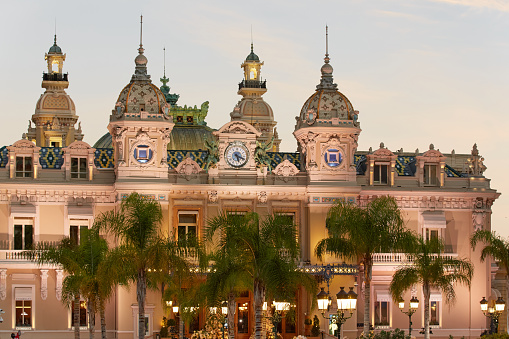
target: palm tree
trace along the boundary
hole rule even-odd
[[[502,265],[503,265],[506,271],[506,274],[509,274],[509,241],[501,237],[494,232],[492,232],[485,230],[477,230],[472,236],[470,240],[472,249],[475,250],[477,243],[480,242],[486,243],[481,252],[481,261],[483,261],[489,256],[496,260]]]
[[[255,338],[259,339],[262,335],[262,307],[267,295],[289,300],[294,297],[299,286],[303,286],[314,294],[316,290],[316,282],[312,277],[296,270],[296,263],[299,258],[300,252],[296,235],[296,228],[293,222],[284,216],[276,214],[267,216],[261,222],[258,214],[253,212],[242,215],[236,215],[224,211],[209,221],[206,231],[207,238],[210,242],[219,229],[219,240],[216,247],[216,262],[212,265],[217,269],[209,276],[211,288],[216,290],[219,295],[227,293],[230,307],[234,304],[235,291],[245,286],[250,285],[253,292],[255,320]],[[233,318],[233,307],[229,311],[229,319]]]
[[[32,250],[26,252],[27,256],[33,261],[40,265],[49,264],[60,266],[66,274],[66,276],[63,281],[62,292],[62,302],[68,305],[73,304],[73,315],[74,333],[75,339],[80,339],[80,290],[83,273],[83,259],[79,252],[77,243],[69,237],[64,237],[56,246],[41,242]]]
[[[446,303],[453,303],[456,296],[454,289],[454,284],[459,283],[464,284],[470,287],[471,280],[473,273],[473,266],[468,260],[459,258],[459,259],[443,255],[444,247],[443,241],[438,238],[432,238],[428,241],[419,236],[417,245],[412,255],[412,261],[397,270],[393,276],[390,286],[391,293],[394,300],[399,300],[404,292],[416,284],[421,284],[424,298],[424,323],[425,333],[424,338],[429,339],[429,322],[430,292],[433,287],[445,293]]]
[[[329,210],[326,225],[329,236],[318,243],[315,249],[316,256],[321,260],[325,253],[354,260],[364,267],[365,298],[364,311],[364,334],[369,333],[370,319],[370,287],[372,276],[373,254],[383,252],[409,251],[414,247],[415,239],[413,233],[404,228],[404,221],[400,210],[394,198],[387,196],[383,196],[373,199],[364,209],[353,203],[340,201]]]
[[[160,224],[162,220],[162,211],[159,203],[145,198],[137,193],[133,193],[123,200],[118,211],[114,210],[103,213],[95,222],[94,227],[112,233],[119,241],[119,245],[110,252],[110,259],[118,265],[123,271],[118,274],[124,282],[136,282],[137,299],[139,311],[138,334],[140,339],[145,338],[145,302],[147,288],[157,288],[157,283],[163,281],[172,267],[181,267],[187,265],[186,259],[187,251],[175,241],[164,236],[160,232]]]

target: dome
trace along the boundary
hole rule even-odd
[[[58,54],[62,54],[62,50],[61,49],[58,45],[54,44],[55,45],[51,46],[48,53]]]
[[[143,54],[139,54],[135,59],[135,63],[138,65],[146,65],[148,62],[148,60]]]
[[[273,111],[269,104],[261,98],[243,98],[239,103],[240,113],[244,121],[248,121],[246,119],[253,117],[253,120],[273,120],[274,116],[273,115]]]
[[[161,112],[161,107],[167,102],[164,95],[159,88],[152,84],[150,80],[136,80],[130,82],[120,93],[117,102],[121,102],[125,109],[124,111],[128,113],[140,112],[140,109],[155,114]]]
[[[52,114],[57,113],[61,116],[62,115],[75,115],[76,111],[74,101],[64,92],[51,92],[47,91],[42,94],[37,103],[35,112],[40,114],[47,112]]]
[[[188,126],[182,125],[175,125],[170,135],[170,141],[167,147],[168,150],[207,150],[205,140],[211,142],[213,139],[212,130],[210,127],[199,125]],[[110,134],[106,133],[92,146],[95,148],[112,148],[112,139]]]
[[[259,61],[259,57],[253,52],[252,52],[246,57],[246,61]]]
[[[332,74],[333,72],[333,68],[329,63],[325,63],[321,68],[321,73],[324,74]]]
[[[354,109],[347,97],[337,90],[319,89],[307,99],[302,108],[300,114],[301,120],[306,120],[307,116],[309,110],[313,110],[316,114],[316,119],[325,119],[338,118],[341,120],[352,120],[353,118]]]

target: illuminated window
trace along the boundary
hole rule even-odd
[[[16,177],[32,177],[33,169],[33,161],[31,156],[17,156],[16,159],[16,165],[15,169]]]
[[[440,326],[439,307],[439,301],[430,301],[430,325],[439,326]]]
[[[86,179],[87,177],[87,159],[85,158],[78,158],[74,157],[72,158],[71,159],[71,178],[80,179]]]
[[[437,165],[435,164],[425,164],[424,167],[424,178],[423,176],[424,184],[427,185],[434,186],[438,185],[437,169]]]
[[[14,291],[15,295],[15,319],[16,327],[27,327],[32,328],[32,287],[16,287]]]
[[[386,164],[375,164],[374,166],[373,181],[374,184],[388,184],[389,182],[388,173],[389,175],[389,166]]]
[[[30,219],[14,219],[14,250],[24,250],[31,249],[33,245],[33,221]]]
[[[237,312],[238,316],[237,327],[238,333],[248,333],[249,331],[249,303],[247,302],[241,302],[237,304]]]
[[[88,326],[87,317],[87,308],[86,301],[82,300],[81,302],[80,300],[79,317],[79,325],[80,327],[84,327]],[[74,300],[71,305],[71,319],[72,327],[74,327]]]

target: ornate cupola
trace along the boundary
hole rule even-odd
[[[240,120],[248,123],[255,127],[257,131],[262,133],[258,140],[268,145],[272,144],[271,151],[279,151],[280,140],[275,127],[277,123],[274,119],[273,111],[269,104],[262,99],[262,95],[267,92],[266,81],[261,79],[261,66],[265,63],[253,52],[253,43],[251,43],[251,51],[241,66],[244,70],[244,78],[239,84],[238,94],[244,96],[237,104],[231,114],[231,121]]]
[[[66,58],[66,54],[63,54],[61,49],[57,44],[57,37],[55,35],[53,44],[45,55],[48,69],[43,75],[42,88],[46,89],[37,102],[35,111],[29,124],[27,133],[22,137],[34,142],[37,146],[44,147],[66,147],[76,140],[80,141],[84,138],[80,125],[76,126],[79,117],[76,114],[75,106],[73,101],[65,91],[69,85],[67,73],[63,74],[63,64]],[[32,128],[32,121],[36,125]]]
[[[311,181],[344,181],[352,183],[356,183],[356,170],[354,166],[354,154],[357,148],[357,142],[361,129],[357,119],[358,115],[348,98],[340,92],[333,80],[333,71],[328,52],[328,30],[326,27],[326,47],[325,62],[321,69],[321,81],[316,87],[316,91],[305,102],[298,117],[296,117],[296,124],[294,135],[298,142],[299,149],[305,160],[305,167]]]
[[[115,170],[118,178],[138,177],[153,178],[167,178],[168,174],[167,155],[166,147],[170,139],[170,134],[174,125],[173,120],[170,115],[171,105],[166,102],[165,96],[158,87],[153,84],[147,72],[147,65],[148,61],[144,54],[141,30],[140,31],[140,45],[135,61],[135,71],[129,84],[121,91],[111,115],[108,129],[112,137],[112,142],[115,154]]]

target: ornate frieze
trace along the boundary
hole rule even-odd
[[[48,274],[49,270],[45,269],[42,269],[40,270],[41,274],[40,276],[41,280],[41,298],[42,300],[46,300],[47,299],[48,291],[48,284],[47,282],[48,278]]]

